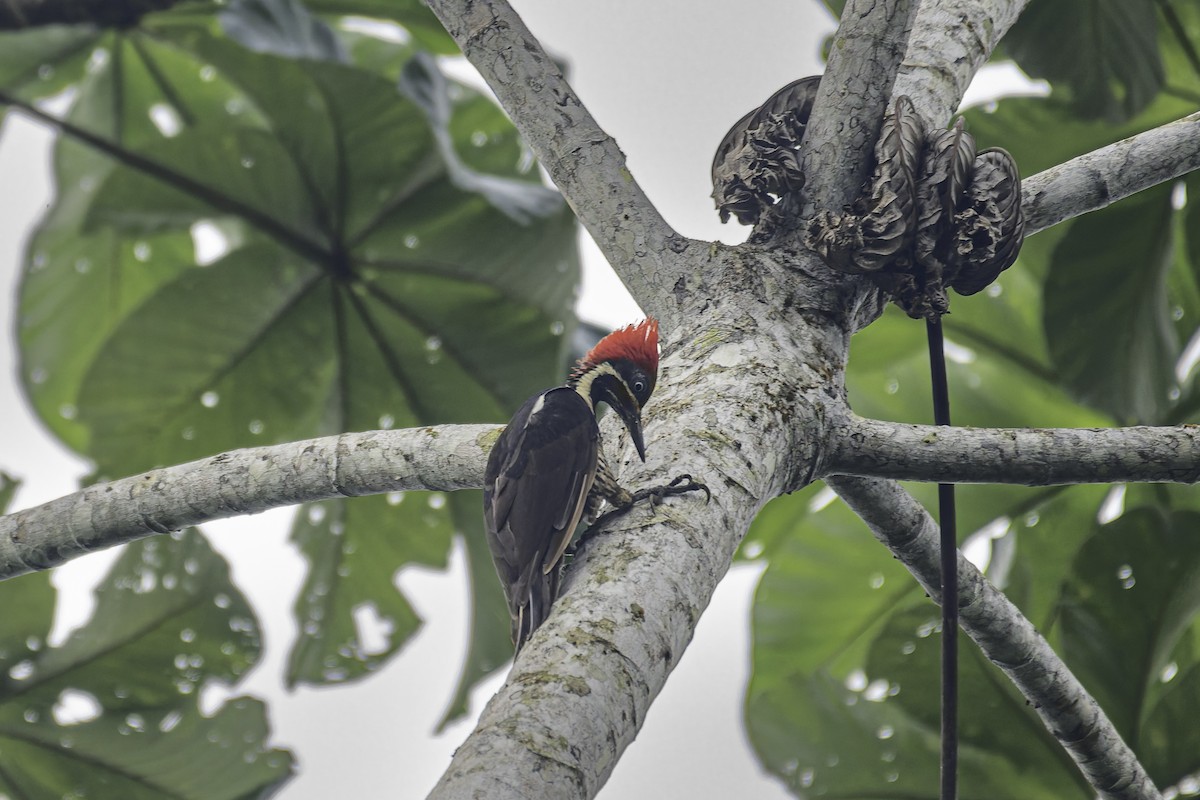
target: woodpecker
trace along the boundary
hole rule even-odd
[[[596,413],[599,402],[607,403],[624,423],[641,460],[646,460],[640,412],[656,386],[658,363],[658,322],[650,318],[607,335],[574,366],[565,385],[549,389],[529,398],[518,410],[491,450],[485,473],[484,516],[489,547],[507,599],[512,622],[512,638],[518,652],[531,633],[542,624],[558,594],[562,560],[581,517],[594,518],[603,500],[624,509],[638,499],[617,483],[602,455]],[[684,491],[703,487],[695,483]]]

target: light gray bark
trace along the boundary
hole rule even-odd
[[[451,490],[481,487],[485,460],[501,425],[445,425],[413,429],[354,433],[231,452],[90,487],[36,507],[0,517],[0,579],[50,567],[93,550],[220,519],[329,498],[414,490]],[[834,401],[823,403],[825,423],[809,433],[822,443],[815,473],[795,480],[843,475],[943,482],[1039,485],[1152,481],[1191,483],[1200,481],[1200,429],[1193,426],[1104,429],[1018,429],[946,428],[862,419]],[[648,425],[655,431],[672,410],[663,396],[648,411]],[[720,427],[686,432],[688,439],[708,441]],[[732,350],[713,348],[712,357],[729,360]],[[681,468],[690,468],[682,452],[677,454]]]
[[[316,500],[396,491],[474,488],[481,487],[486,456],[502,427],[497,425],[449,425],[414,429],[352,433],[267,447],[239,450],[90,487],[36,507],[0,517],[0,579],[50,567],[92,551],[218,519]]]
[[[821,476],[841,474],[951,483],[1021,484],[1035,486],[1086,483],[1153,482],[1195,483],[1200,480],[1200,428],[1190,425],[1171,427],[1134,427],[1115,429],[990,429],[917,425],[870,420],[851,415],[833,424],[822,464]]]
[[[1046,170],[1023,182],[1023,208],[1026,219],[1026,234],[1030,235],[1088,211],[1097,210],[1139,191],[1175,178],[1200,168],[1200,111],[1181,119],[1128,138]]]
[[[909,96],[917,109],[934,128],[944,126],[958,107],[964,92],[974,76],[1018,17],[1029,0],[923,0],[920,5],[909,41],[909,46],[895,83],[894,94]]]
[[[810,198],[820,198],[827,208],[838,208],[851,204],[870,173],[870,155],[878,138],[883,115],[892,96],[895,79],[906,49],[917,3],[905,0],[880,3],[873,0],[850,0],[843,9],[840,26],[832,41],[829,57],[803,143],[806,192]]]

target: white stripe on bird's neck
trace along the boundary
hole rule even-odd
[[[609,375],[615,377],[624,385],[624,379],[609,362],[605,361],[593,366],[581,375],[573,385],[574,390],[581,395],[591,410],[595,412],[594,402],[591,395],[594,382],[600,375]]]

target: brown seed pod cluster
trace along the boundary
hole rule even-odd
[[[722,221],[726,222],[732,214],[741,224],[755,225],[765,211],[779,201],[792,196],[804,186],[804,176],[800,168],[798,151],[819,85],[820,76],[810,76],[788,84],[774,94],[761,106],[742,117],[728,132],[717,149],[712,166],[713,196]]]
[[[897,97],[884,119],[875,149],[875,170],[857,201],[839,212],[822,211],[806,223],[804,245],[822,256],[831,268],[847,273],[870,274],[911,317],[934,317],[948,312],[947,286],[966,296],[982,290],[1015,261],[1024,235],[1019,174],[1011,155],[997,147],[976,154],[975,143],[959,118],[951,129],[927,133],[909,98]],[[714,196],[723,222],[733,215],[743,224],[757,224],[767,209],[778,204],[797,206],[795,195],[804,184],[797,153],[820,79],[812,76],[785,86],[760,108],[744,117],[726,136],[713,162]]]
[[[924,129],[908,97],[899,97],[884,119],[875,149],[876,168],[864,194],[854,205],[839,212],[821,212],[809,225],[805,240],[806,247],[822,255],[832,268],[849,273],[875,273],[907,258],[911,250],[917,215],[917,171],[920,166]]]
[[[876,169],[860,200],[841,214],[823,212],[808,223],[804,245],[822,255],[831,267],[849,273],[871,273],[910,316],[926,319],[948,312],[947,286],[966,296],[982,290],[1015,261],[1023,236],[1019,175],[1013,158],[999,148],[976,153],[974,141],[959,118],[951,129],[927,134],[908,97],[899,97],[886,116],[875,151]]]

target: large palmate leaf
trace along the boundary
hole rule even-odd
[[[754,619],[754,673],[747,692],[746,719],[750,738],[764,764],[801,796],[825,794],[854,797],[936,796],[938,775],[937,662],[939,612],[907,574],[839,502],[810,517],[807,526],[775,551],[756,596]],[[966,702],[962,712],[961,782],[981,797],[1088,797],[1085,787],[1034,715],[994,667],[964,649],[961,681]]]
[[[1110,416],[1125,421],[1166,422],[1176,403],[1189,400],[1175,385],[1175,366],[1181,346],[1200,325],[1200,310],[1190,266],[1176,240],[1181,216],[1172,206],[1170,187],[1162,187],[1027,240],[1019,264],[1045,280],[1045,297],[1033,296],[1025,307],[1039,314],[1045,328],[1055,380],[1075,397]],[[1121,138],[1177,118],[1195,110],[1186,100],[1162,96],[1121,128],[1076,118],[1066,104],[1053,98],[1020,98],[1001,101],[993,113],[976,111],[966,114],[971,128],[982,145],[1002,145],[1011,151],[1026,175]],[[1007,287],[1008,272],[997,285]],[[956,322],[952,316],[946,327],[951,330]]]
[[[0,600],[8,611],[0,622],[0,750],[0,792],[12,797],[113,796],[151,800],[174,798],[240,798],[269,792],[291,776],[291,754],[268,748],[269,732],[261,702],[244,697],[227,702],[213,714],[202,714],[197,703],[200,690],[211,682],[233,684],[259,657],[260,639],[254,614],[229,578],[228,567],[195,531],[175,537],[141,542],[128,548],[97,590],[97,604],[91,620],[58,646],[46,645],[55,597],[44,572],[0,583]]]
[[[747,694],[747,727],[759,757],[800,795],[879,796],[879,787],[916,796],[937,794],[937,635],[941,615],[839,503],[809,516],[803,528],[775,549],[755,600],[755,670]],[[1195,727],[1195,671],[1200,660],[1194,637],[1200,616],[1200,559],[1194,534],[1200,514],[1139,508],[1106,525],[1097,526],[1096,511],[1106,487],[1079,487],[1069,490],[1047,490],[1046,500],[1013,523],[1017,561],[1006,570],[1008,590],[1030,613],[1138,753],[1159,785],[1171,785],[1200,768]],[[1091,791],[1010,682],[965,641],[960,676],[961,782],[987,797],[1091,797]]]
[[[999,547],[1008,549],[1012,555],[1005,582],[1001,587],[1026,617],[1044,632],[1049,632],[1059,609],[1062,577],[1069,571],[1080,549],[1092,534],[1098,514],[1110,491],[1109,487],[1101,485],[1052,488],[1044,491],[1043,501],[1014,516]]]
[[[24,389],[44,423],[67,444],[78,450],[85,450],[89,431],[77,419],[79,386],[108,333],[150,294],[193,263],[194,246],[189,234],[153,232],[133,235],[112,229],[83,230],[97,191],[117,166],[109,157],[70,138],[62,138],[54,151],[55,183],[62,191],[30,240],[20,290],[19,341]],[[164,138],[151,112],[185,130],[192,120],[224,115],[230,102],[243,109],[247,104],[226,85],[218,88],[190,59],[174,50],[108,33],[100,40],[94,67],[79,85],[79,98],[70,111],[68,120],[100,137],[118,142],[131,154]],[[172,77],[171,90],[164,93],[161,81],[167,74]]]
[[[756,664],[754,689],[769,683],[769,676],[801,672],[809,675],[823,670],[842,677],[861,664],[868,645],[894,608],[924,596],[907,571],[881,547],[846,506],[839,502],[810,517],[810,523],[783,542],[771,555],[770,563],[757,590],[754,617]]]
[[[1077,112],[1085,116],[1124,120],[1133,116],[1152,100],[1164,82],[1164,70],[1158,46],[1158,20],[1154,0],[1044,0],[1030,3],[1004,41],[1005,51],[1031,76],[1050,80],[1058,91],[1066,89]]]
[[[1179,392],[1174,372],[1182,347],[1171,320],[1171,309],[1166,290],[1169,272],[1178,269],[1170,186],[1159,187],[1073,222],[1055,252],[1045,284],[1044,322],[1054,364],[1064,384],[1084,403],[1108,413],[1121,422],[1151,424],[1163,421]]]
[[[1143,722],[1161,693],[1163,671],[1172,661],[1179,639],[1200,613],[1200,539],[1194,534],[1200,524],[1200,513],[1178,512],[1169,515],[1152,508],[1139,508],[1098,529],[1080,552],[1064,585],[1059,617],[1064,656],[1125,737],[1138,747]],[[1159,783],[1172,783],[1183,774],[1153,776]],[[1194,656],[1183,664],[1175,663],[1175,669],[1194,667]],[[1200,765],[1200,753],[1195,754],[1192,769]]]
[[[574,222],[564,204],[543,185],[508,121],[489,101],[461,87],[442,83],[445,113],[435,120],[403,96],[389,79],[335,59],[297,61],[247,49],[222,37],[210,20],[166,13],[107,41],[113,55],[91,72],[58,148],[61,185],[86,184],[86,192],[60,197],[32,247],[22,290],[22,343],[26,386],[39,411],[61,437],[96,461],[100,475],[118,475],[240,447],[352,430],[503,419],[532,391],[560,380],[578,271]],[[290,660],[289,682],[352,680],[373,669],[400,647],[420,622],[395,587],[395,573],[406,563],[443,565],[455,525],[443,500],[412,497],[393,507],[383,498],[325,503],[302,514],[295,536],[313,566],[297,606],[301,633]],[[274,3],[293,17],[283,26],[233,29],[273,51],[286,30],[321,30],[293,5]],[[408,48],[375,41],[367,47],[359,36],[349,53],[391,73]],[[476,678],[503,662],[505,653],[482,628],[465,673]],[[495,597],[493,574],[476,569],[477,597]],[[361,621],[372,616],[375,636],[364,636]]]
[[[364,498],[352,503],[332,501],[304,506],[292,535],[309,562],[310,570],[295,607],[301,630],[290,656],[287,678],[289,684],[336,682],[354,679],[378,668],[419,626],[420,619],[393,583],[398,565],[414,563],[445,567],[446,552],[453,530],[448,514],[438,513],[447,500],[441,493],[401,493]],[[369,624],[374,635],[363,628]]]

